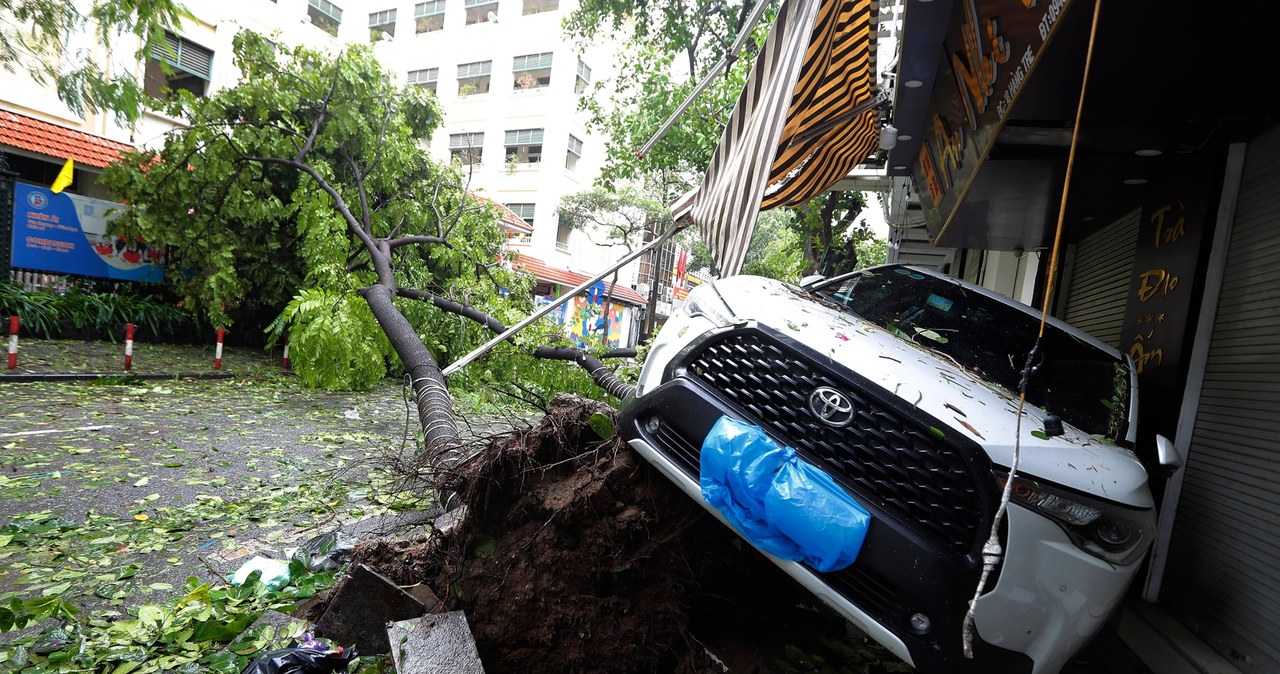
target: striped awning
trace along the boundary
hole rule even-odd
[[[677,219],[687,214],[698,227],[723,276],[738,274],[760,209],[804,204],[830,187],[875,150],[878,139],[878,114],[866,104],[879,96],[875,86],[875,50],[877,10],[876,0],[786,0],[756,61],[697,194],[672,206]]]

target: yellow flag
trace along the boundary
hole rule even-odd
[[[74,166],[74,159],[68,158],[50,188],[53,193],[59,193],[73,182]]]

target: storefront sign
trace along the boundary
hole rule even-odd
[[[1181,394],[1180,378],[1182,369],[1184,339],[1187,333],[1192,304],[1197,295],[1196,276],[1206,212],[1203,186],[1212,183],[1205,177],[1198,181],[1193,178],[1161,185],[1143,206],[1120,346],[1132,359],[1141,386],[1140,413],[1145,431],[1172,436],[1176,423],[1176,414]]]
[[[1014,104],[1070,4],[1070,0],[961,0],[958,4],[959,21],[951,26],[943,46],[947,57],[939,70],[929,114],[930,122],[914,168],[914,177],[930,231],[939,233],[947,226]]]
[[[162,278],[162,249],[149,247],[141,240],[128,240],[111,232],[109,212],[126,208],[118,203],[65,193],[55,194],[47,189],[25,184],[15,184],[11,263],[16,268],[132,281],[159,282]]]

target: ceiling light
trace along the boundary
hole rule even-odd
[[[907,170],[908,167],[905,165],[896,165],[892,167],[895,170]]]
[[[1146,184],[1148,181],[1144,178],[1131,178],[1123,181],[1124,184],[1129,185],[1139,185]]]
[[[913,139],[913,136],[909,134],[899,134],[897,137],[898,140],[903,141],[909,141]]]
[[[922,87],[923,83],[921,80],[913,79],[904,81],[904,86],[908,88],[917,88]]]
[[[1148,157],[1152,157],[1159,156],[1163,154],[1161,150],[1155,149],[1140,149],[1135,152],[1136,156]]]

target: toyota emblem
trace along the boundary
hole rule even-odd
[[[810,411],[819,419],[830,426],[839,427],[847,426],[853,421],[855,414],[852,402],[847,395],[833,388],[824,386],[816,389],[809,396],[808,403]]]

